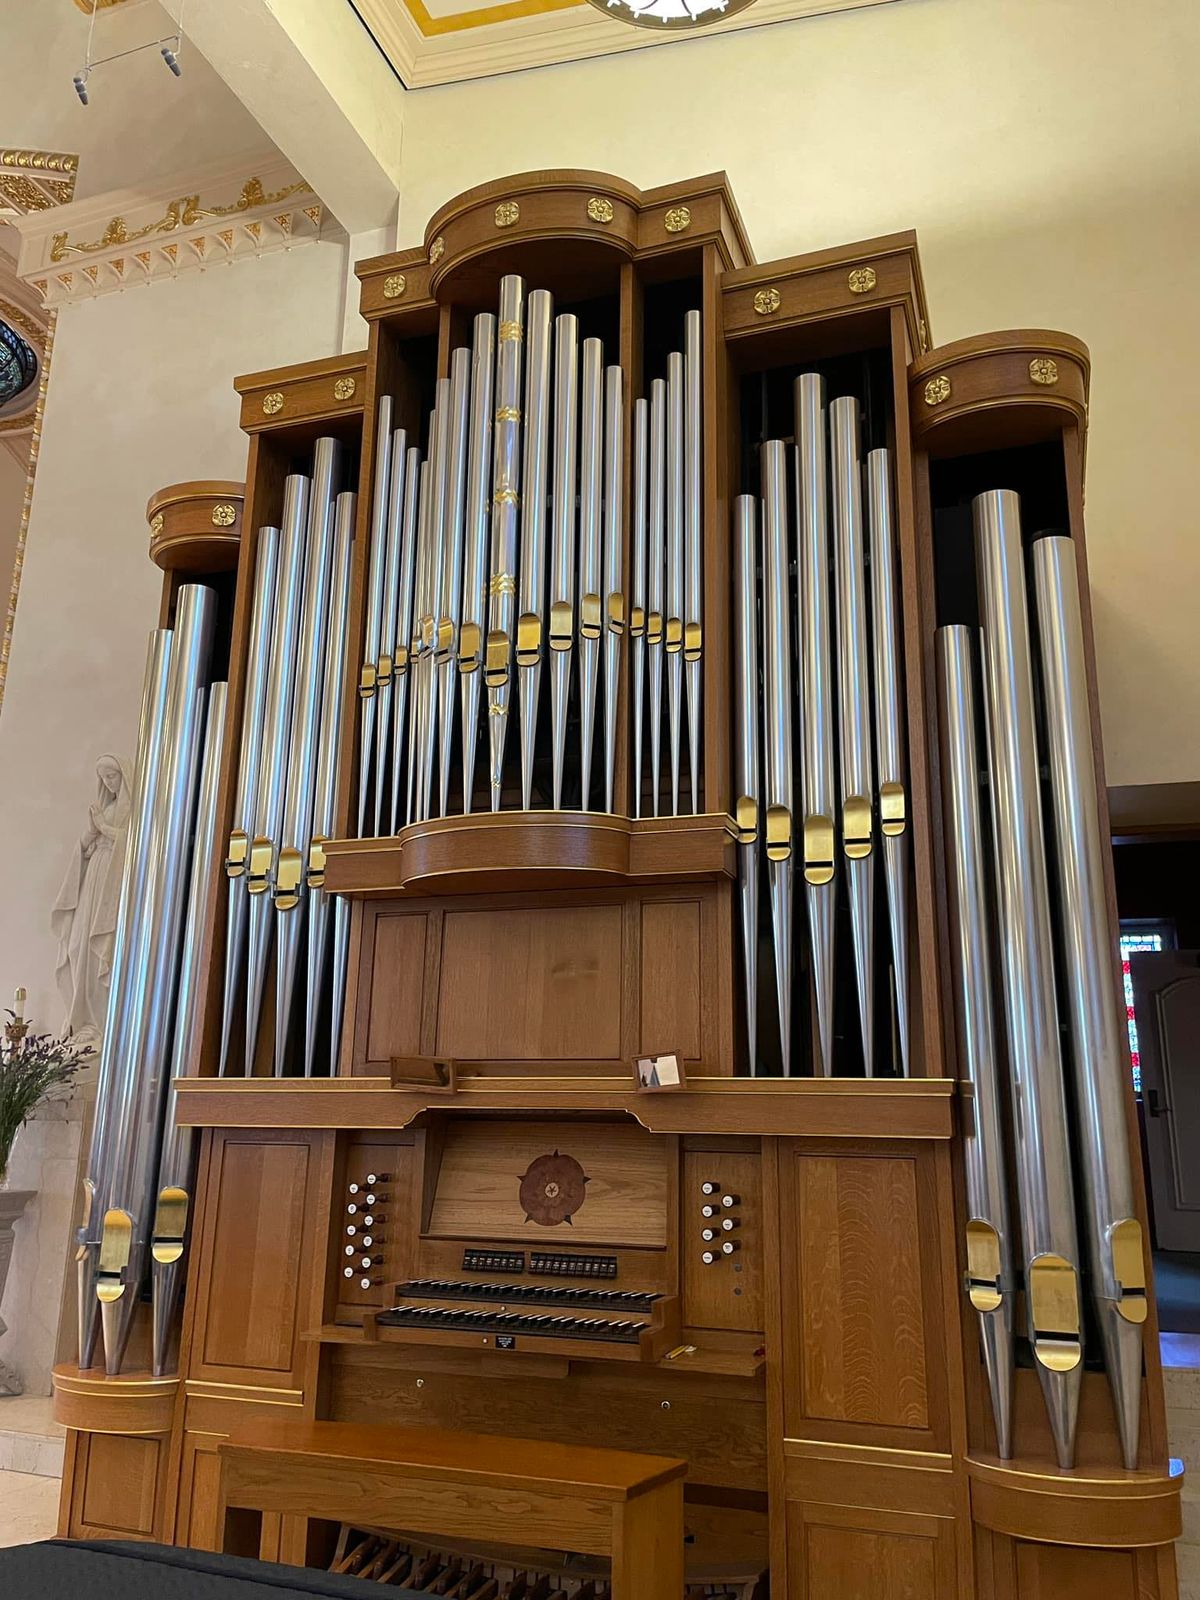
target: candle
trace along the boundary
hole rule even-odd
[[[15,992],[14,1005],[15,1019],[18,1023],[23,1021],[24,1005],[26,998],[26,989],[23,987],[18,987]]]

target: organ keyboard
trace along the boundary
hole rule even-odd
[[[605,1290],[591,1287],[435,1280],[415,1280],[396,1285],[391,1308],[366,1316],[380,1338],[404,1337],[418,1342],[481,1345],[500,1350],[549,1349],[555,1341],[571,1340],[573,1354],[581,1355],[580,1342],[603,1346],[602,1355],[656,1361],[678,1337],[678,1308],[676,1298],[645,1291]]]

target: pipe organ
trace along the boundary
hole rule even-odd
[[[933,348],[915,238],[907,233],[758,266],[723,176],[644,191],[604,174],[564,171],[509,178],[459,195],[432,218],[421,247],[358,264],[368,350],[237,379],[249,452],[246,487],[177,485],[151,502],[152,550],[167,578],[147,657],[134,809],[79,1253],[79,1353],[56,1370],[57,1413],[70,1429],[62,1529],[255,1549],[437,1593],[605,1595],[609,1570],[586,1541],[551,1552],[482,1547],[363,1513],[361,1525],[219,1510],[222,1440],[269,1421],[419,1427],[644,1453],[683,1461],[686,1596],[1172,1600],[1180,1481],[1168,1457],[1133,1097],[1125,1050],[1081,508],[1089,356],[1068,334],[1022,329]],[[679,1087],[638,1087],[637,1060],[669,1054],[685,1069]]]

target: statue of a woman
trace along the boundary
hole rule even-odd
[[[76,845],[51,917],[51,929],[59,943],[56,977],[68,1011],[61,1032],[98,1049],[104,1029],[118,908],[131,806],[131,774],[129,762],[106,754],[97,760],[97,796],[90,808],[89,826]]]

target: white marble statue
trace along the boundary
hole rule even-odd
[[[97,760],[97,795],[90,808],[89,825],[77,843],[51,916],[51,929],[59,943],[56,976],[67,1010],[62,1031],[83,1045],[98,1048],[103,1037],[120,891],[131,808],[131,765],[119,757],[104,755]]]

